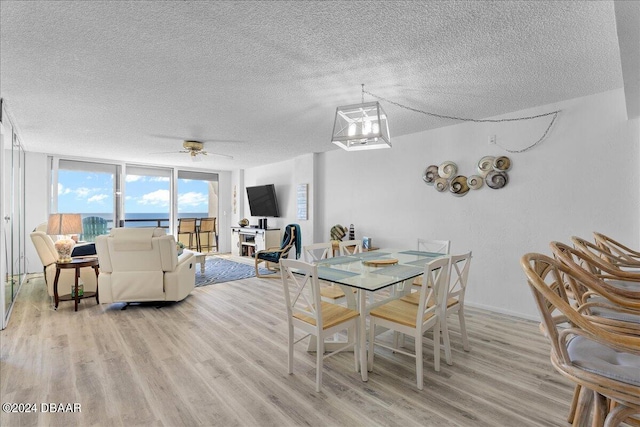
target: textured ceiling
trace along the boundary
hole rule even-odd
[[[336,149],[330,140],[336,106],[361,102],[360,83],[373,93],[415,108],[452,115],[481,118],[623,87],[613,2],[530,1],[442,2],[343,2],[63,1],[1,1],[0,6],[0,90],[18,124],[27,151],[158,164],[191,165],[187,154],[153,154],[181,149],[181,139],[206,140],[205,150],[234,156],[234,160],[209,156],[199,167],[228,170],[271,163],[302,154]],[[453,124],[382,103],[389,117],[392,137]]]

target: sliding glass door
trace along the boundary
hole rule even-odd
[[[215,218],[214,224],[217,229],[218,211],[218,196],[219,192],[218,183],[218,174],[210,173],[187,171],[178,171],[176,205],[178,214],[178,218],[196,218],[198,228],[202,218]],[[201,244],[201,250],[203,247],[210,248],[215,247],[217,250],[217,230],[207,233],[203,232],[199,233],[198,240]],[[189,242],[189,235],[178,234],[178,239],[187,246]],[[215,242],[211,241],[215,238]]]

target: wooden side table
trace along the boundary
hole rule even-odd
[[[70,262],[63,263],[57,262],[56,265],[56,273],[54,281],[54,290],[55,308],[57,311],[59,301],[66,301],[75,300],[75,311],[78,311],[78,304],[80,299],[87,298],[95,296],[97,304],[99,304],[98,286],[99,266],[98,258],[94,257],[89,257],[87,258],[75,258]],[[78,282],[80,274],[80,269],[84,267],[91,267],[94,269],[96,276],[96,292],[84,292],[83,296],[78,296]],[[58,281],[61,269],[75,269],[75,289],[74,296],[67,294],[60,296],[58,294]]]

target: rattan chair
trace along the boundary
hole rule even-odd
[[[624,266],[631,267],[640,268],[640,252],[632,249],[601,233],[593,232],[595,240],[597,246],[615,256],[618,257],[619,262]]]
[[[526,254],[521,259],[521,265],[527,278],[542,319],[541,327],[551,343],[551,363],[558,372],[581,387],[582,404],[577,405],[577,413],[569,415],[574,425],[585,426],[589,415],[588,407],[589,401],[593,400],[593,425],[617,426],[630,417],[640,413],[640,337],[631,335],[616,333],[591,320],[570,303],[566,290],[566,281],[570,280],[580,288],[590,291],[594,282],[586,271],[573,269],[560,261],[541,254]],[[607,400],[617,404],[610,412]]]

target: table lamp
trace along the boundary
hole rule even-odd
[[[52,235],[60,235],[65,236],[54,243],[59,256],[58,262],[64,263],[71,262],[71,253],[76,243],[76,242],[68,236],[75,234],[81,234],[83,230],[82,227],[82,220],[80,214],[51,214],[48,221],[47,234]]]

